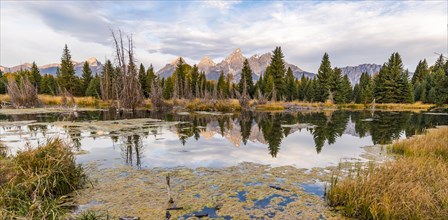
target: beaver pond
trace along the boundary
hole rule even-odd
[[[75,196],[76,208],[73,215],[89,210],[104,212],[113,217],[136,216],[142,219],[195,219],[199,218],[228,219],[341,219],[340,215],[326,207],[324,196],[326,184],[335,170],[347,172],[357,164],[366,164],[370,161],[379,163],[392,158],[382,146],[395,140],[409,137],[439,125],[448,125],[448,115],[427,113],[376,111],[336,111],[283,113],[263,112],[250,112],[230,114],[199,112],[158,113],[147,111],[139,111],[132,113],[109,111],[90,111],[71,113],[5,114],[0,110],[0,141],[8,147],[3,154],[13,154],[27,145],[32,147],[46,142],[49,138],[60,137],[75,147],[77,162],[83,165],[91,180],[90,184]],[[167,175],[170,180],[170,187],[167,186]],[[167,202],[171,196],[173,203]]]

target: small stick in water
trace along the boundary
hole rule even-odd
[[[169,203],[172,204],[174,203],[174,201],[171,195],[170,179],[169,173],[166,177],[167,188],[169,200]]]

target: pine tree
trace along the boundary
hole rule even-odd
[[[350,102],[351,99],[352,89],[350,81],[347,75],[345,75],[337,86],[335,97],[336,104],[337,103],[346,103]],[[340,69],[336,69],[335,72],[339,72],[341,71]]]
[[[324,53],[320,66],[318,70],[317,79],[317,85],[316,85],[319,91],[320,95],[317,97],[315,97],[317,101],[325,102],[328,99],[331,92],[333,79],[333,69],[331,68],[331,64],[327,53]]]
[[[156,78],[152,64],[151,64],[149,68],[147,69],[146,74],[146,83],[145,81],[146,87],[147,95],[151,94],[151,93],[153,82],[155,79]]]
[[[196,98],[199,98],[199,71],[197,66],[195,65],[194,65],[191,71],[191,75],[192,81],[191,79],[192,96]]]
[[[174,89],[174,82],[173,77],[168,77],[165,81],[163,89],[163,98],[169,100],[167,99],[171,99],[173,97]]]
[[[148,88],[147,81],[147,73],[146,73],[144,65],[141,62],[139,69],[138,77],[141,88],[145,97],[147,98],[149,96],[149,92],[147,88]]]
[[[6,92],[7,80],[5,76],[4,76],[2,71],[0,69],[0,94],[5,94]]]
[[[365,73],[362,73],[359,84],[359,97],[357,103],[360,103],[367,104],[372,102],[374,97],[373,96],[373,82],[371,77],[367,72],[363,72]]]
[[[86,61],[83,66],[82,74],[83,90],[83,95],[87,95],[87,90],[89,86],[90,82],[91,81],[93,77],[92,76],[92,72],[89,65],[87,61]]]
[[[42,78],[41,89],[41,93],[44,94],[52,95],[56,95],[57,93],[58,88],[56,80],[53,75],[49,74],[47,74]]]
[[[70,52],[66,44],[63,50],[63,54],[61,60],[61,64],[60,73],[57,78],[59,85],[73,95],[79,95],[77,90],[78,84],[79,86],[79,81],[75,74],[74,66],[71,60],[71,57]]]
[[[424,80],[429,73],[428,65],[426,59],[422,60],[424,61],[420,60],[417,66],[413,76],[412,79],[412,84],[415,84],[416,82],[420,82]]]
[[[250,67],[249,63],[247,59],[245,59],[244,63],[243,61],[243,66],[241,74],[241,78],[239,82],[238,87],[240,94],[242,94],[243,87],[244,81],[246,84],[248,93],[250,97],[253,97],[253,95],[255,91],[254,84],[252,78],[252,71]]]
[[[269,68],[269,72],[272,78],[273,82],[273,88],[275,88],[277,98],[275,99],[280,100],[285,96],[286,90],[285,80],[284,80],[286,72],[284,59],[283,61],[284,56],[282,52],[281,47],[276,47],[274,51],[273,50],[273,54]]]
[[[356,103],[361,103],[360,91],[360,87],[358,83],[356,84],[355,85],[353,89],[352,97],[352,101],[354,101]]]
[[[94,75],[96,76],[90,80],[89,83],[89,84],[86,90],[86,96],[90,96],[94,97],[99,98],[101,97],[100,78],[98,75]]]
[[[222,99],[226,97],[225,90],[226,85],[224,76],[224,72],[222,70],[218,79],[217,86],[217,88],[218,98]]]
[[[184,96],[183,91],[184,93],[185,78],[184,61],[182,57],[180,57],[177,63],[174,80],[175,84],[174,91],[175,92],[174,97],[177,98],[184,98]]]
[[[410,102],[414,101],[410,98],[410,93],[412,96],[412,90],[407,79],[408,73],[404,71],[402,62],[401,57],[398,53],[393,53],[389,59],[387,63],[384,64],[379,73],[375,78],[375,96],[379,103],[391,103]]]
[[[287,72],[286,73],[286,77],[285,81],[286,85],[285,92],[285,96],[288,101],[291,101],[295,99],[296,97],[296,89],[295,78],[291,69],[292,68],[288,68]]]
[[[42,77],[41,76],[40,71],[37,66],[35,62],[33,62],[32,65],[29,79],[30,81],[33,85],[38,91],[40,90],[40,86]]]

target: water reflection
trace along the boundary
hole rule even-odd
[[[322,166],[338,162],[343,158],[358,157],[362,152],[361,146],[376,144],[387,144],[399,138],[406,137],[422,132],[427,128],[448,124],[448,116],[406,112],[373,112],[365,111],[303,112],[293,113],[245,112],[238,115],[177,114],[173,113],[165,114],[142,111],[133,113],[109,111],[93,111],[91,112],[81,112],[77,115],[69,114],[48,114],[9,116],[0,116],[4,120],[34,120],[38,122],[67,121],[87,121],[91,122],[138,118],[159,119],[163,122],[150,121],[107,132],[74,125],[58,127],[50,123],[41,123],[5,125],[0,128],[0,139],[9,146],[18,146],[28,142],[41,143],[53,135],[68,138],[76,149],[83,149],[89,151],[88,155],[79,156],[80,161],[121,159],[122,163],[138,167],[171,166],[225,166],[247,161],[277,165],[295,165],[305,167]],[[170,124],[165,122],[180,122]]]

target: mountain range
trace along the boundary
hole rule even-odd
[[[241,49],[238,48],[225,58],[225,59],[218,63],[215,63],[211,58],[206,56],[201,59],[197,66],[199,70],[205,72],[207,79],[212,80],[217,80],[222,70],[226,76],[228,74],[232,74],[235,81],[239,81],[244,60],[248,59],[249,64],[253,72],[252,76],[254,80],[258,80],[261,74],[265,73],[266,67],[270,64],[272,53],[267,53],[260,55],[256,54],[248,58],[243,56]],[[156,73],[161,77],[165,78],[169,76],[173,73],[180,58],[177,58],[171,62],[172,63],[167,64],[161,69]],[[295,65],[286,62],[286,68],[291,68],[295,77],[299,78],[303,75],[310,78],[314,77],[315,74],[305,71]]]
[[[92,57],[92,58],[87,59],[86,61],[81,62],[71,61],[74,65],[75,73],[75,75],[80,76],[82,75],[82,71],[84,63],[85,62],[87,62],[93,74],[99,73],[97,74],[99,74],[103,67],[102,63],[97,60],[97,59]],[[57,68],[60,67],[60,63],[54,63],[52,64],[47,64],[42,66],[38,66],[39,70],[42,75],[47,74],[56,75]],[[12,67],[6,67],[0,66],[0,70],[5,73],[10,72],[15,72],[21,70],[30,70],[33,64],[29,63],[24,64]]]
[[[258,80],[270,63],[272,54],[269,52],[261,55],[255,54],[248,58],[243,55],[241,49],[237,48],[223,60],[216,64],[210,57],[206,56],[201,59],[197,65],[199,71],[204,71],[208,80],[217,80],[222,70],[225,75],[229,74],[233,75],[234,81],[239,81],[244,60],[248,59],[249,64],[253,72],[252,76],[254,80]],[[371,75],[378,73],[381,68],[381,65],[373,64],[363,64],[356,66],[341,67],[342,75],[348,75],[353,87],[354,84],[359,82],[360,77],[363,72],[366,72]],[[177,58],[171,62],[167,64],[162,68],[156,72],[161,78],[166,78],[172,75],[180,58]],[[287,68],[291,68],[295,77],[300,78],[304,75],[305,77],[314,78],[316,74],[311,72],[307,72],[295,65],[285,62]],[[86,60],[90,67],[93,74],[100,73],[103,67],[102,63],[95,58],[90,58]],[[41,66],[37,66],[40,70],[41,74],[50,74],[55,75],[57,67],[60,67],[60,64],[55,63]],[[0,70],[3,72],[15,72],[21,70],[19,69],[27,70],[31,69],[32,64],[28,63],[12,67],[6,67],[0,66]],[[73,62],[75,69],[76,75],[81,76],[84,62]]]

